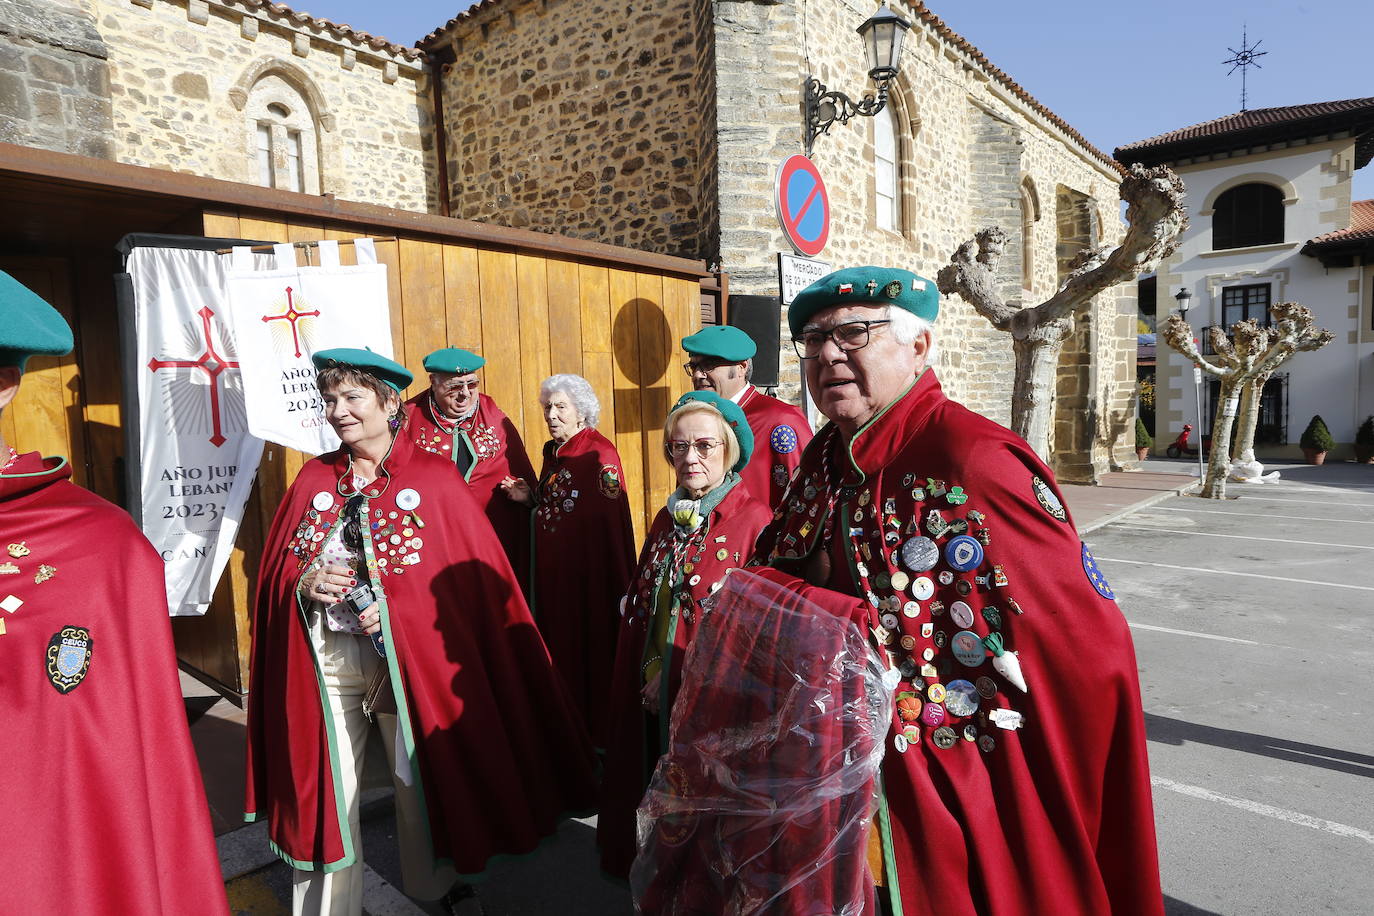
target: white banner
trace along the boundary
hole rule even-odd
[[[228,303],[241,354],[248,424],[253,435],[314,455],[336,449],[340,443],[325,419],[311,358],[316,351],[337,347],[367,348],[391,358],[392,348],[385,265],[377,263],[372,239],[353,240],[358,266],[340,266],[337,242],[319,242],[321,267],[296,267],[294,248],[290,244],[276,245],[275,266],[260,270],[248,248],[235,248],[228,276]]]
[[[263,441],[248,434],[238,348],[223,309],[226,279],[223,262],[211,251],[142,247],[131,250],[127,263],[134,294],[140,478],[143,531],[164,559],[169,610],[173,616],[204,615],[229,556],[262,452]]]

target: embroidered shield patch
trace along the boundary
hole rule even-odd
[[[1032,476],[1032,486],[1037,500],[1045,511],[1061,522],[1065,522],[1067,518],[1066,512],[1061,502],[1050,486],[1043,480],[1037,476]]]
[[[619,470],[615,466],[607,464],[602,466],[598,480],[598,485],[601,493],[608,498],[614,499],[620,496],[622,489]]]
[[[92,641],[89,631],[82,627],[67,625],[51,637],[46,652],[46,668],[50,682],[62,695],[71,692],[83,681],[89,670],[92,652]]]

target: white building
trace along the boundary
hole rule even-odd
[[[1192,291],[1192,307],[1187,317],[1207,354],[1206,327],[1251,318],[1269,323],[1268,304],[1293,300],[1313,309],[1319,326],[1331,330],[1336,338],[1320,351],[1298,354],[1281,367],[1264,391],[1256,448],[1261,459],[1299,457],[1298,440],[1313,415],[1321,415],[1338,445],[1331,459],[1349,458],[1356,427],[1374,411],[1374,201],[1351,202],[1351,175],[1374,157],[1374,97],[1241,112],[1120,147],[1113,154],[1121,163],[1169,164],[1186,184],[1189,224],[1177,252],[1158,268],[1157,320],[1166,316],[1181,289]],[[1156,450],[1162,452],[1186,423],[1209,435],[1216,401],[1216,383],[1203,379],[1201,423],[1196,408],[1191,364],[1174,350],[1160,345],[1157,355]]]

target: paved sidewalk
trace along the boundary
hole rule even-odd
[[[1061,484],[1061,489],[1080,534],[1085,534],[1110,523],[1128,514],[1172,496],[1181,494],[1196,486],[1196,474],[1179,473],[1177,469],[1185,466],[1175,462],[1167,462],[1168,470],[1153,470],[1111,472],[1103,476],[1099,486]]]

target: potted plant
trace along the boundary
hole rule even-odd
[[[1374,463],[1374,416],[1368,416],[1356,432],[1354,445],[1357,462],[1365,463]]]
[[[1141,418],[1137,416],[1135,428],[1135,446],[1138,460],[1142,461],[1146,460],[1153,446],[1153,440]],[[1374,427],[1371,427],[1371,435],[1374,436]]]
[[[1320,415],[1315,415],[1310,422],[1300,438],[1300,445],[1309,464],[1319,465],[1323,464],[1327,452],[1333,448],[1335,443],[1326,425]]]

